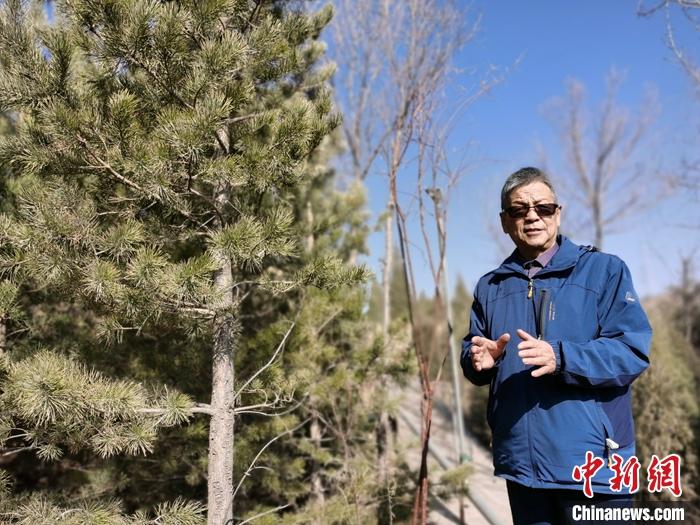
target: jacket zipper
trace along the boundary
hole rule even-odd
[[[536,310],[538,315],[535,316],[535,323],[538,339],[544,339],[545,335],[547,319],[551,320],[554,318],[553,301],[548,301],[549,291],[543,289],[538,310],[533,304],[533,314]],[[606,427],[604,431],[606,435],[605,438],[605,455],[608,461],[608,467],[612,469],[612,453],[619,448],[619,444],[609,437],[609,433]],[[534,284],[532,278],[528,278],[528,286],[527,299],[532,300],[534,296]],[[532,449],[530,445],[530,459],[533,476],[535,476],[534,461],[532,454]],[[529,416],[528,418],[528,427],[529,425]]]
[[[545,337],[548,308],[551,313],[551,304],[549,300],[549,290],[542,289],[540,299],[540,304],[536,305],[533,301],[532,310],[534,319],[535,329],[537,333],[537,338],[542,339]],[[528,428],[528,432],[529,450],[531,469],[533,480],[538,480],[537,471],[536,471],[531,438],[532,434],[531,427],[531,414],[528,414],[527,420]],[[527,299],[532,300],[534,296],[534,284],[532,278],[528,278],[528,288]]]
[[[528,441],[528,444],[530,464],[533,481],[538,481],[537,470],[536,472],[533,453],[531,419],[531,414],[527,412]],[[532,278],[528,275],[528,290],[527,295],[528,303],[532,300],[534,295],[534,284]],[[528,304],[527,306],[532,312],[534,318],[535,316],[535,306],[533,301],[532,307]],[[526,398],[530,397],[529,389],[525,388],[525,392]],[[537,324],[535,319],[535,329],[537,329]]]
[[[547,313],[548,306],[551,311],[551,302],[549,298],[550,292],[548,289],[542,289],[540,296],[540,302],[536,322],[538,339],[546,339],[546,331],[548,318]]]

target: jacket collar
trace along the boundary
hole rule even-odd
[[[548,265],[537,273],[537,277],[550,272],[555,272],[565,270],[575,266],[582,254],[588,251],[588,247],[583,247],[575,244],[566,237],[562,235],[557,235],[557,242],[560,246]],[[495,274],[505,274],[512,273],[525,274],[526,270],[523,268],[522,259],[518,254],[517,249],[512,252],[510,256],[503,261],[499,268],[494,271]]]

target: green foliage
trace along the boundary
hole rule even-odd
[[[167,525],[199,525],[205,523],[204,515],[205,509],[201,503],[178,499],[172,502],[160,504],[155,511],[158,517],[158,522]]]
[[[329,133],[340,123],[327,84],[334,67],[315,65],[326,47],[316,39],[333,14],[329,6],[312,15],[275,1],[208,0],[171,2],[88,0],[54,3],[53,22],[40,24],[23,2],[10,0],[0,7],[0,109],[10,116],[0,147],[7,201],[0,211],[0,320],[8,335],[0,382],[4,447],[17,451],[8,468],[17,479],[9,504],[16,523],[201,523],[205,515],[208,421],[194,410],[211,395],[211,356],[218,319],[233,319],[225,328],[234,341],[237,399],[234,475],[243,481],[235,503],[238,516],[288,503],[290,517],[313,504],[308,477],[319,473],[327,490],[328,510],[339,515],[370,511],[374,490],[368,474],[375,453],[371,435],[378,404],[365,386],[387,371],[401,377],[408,369],[404,356],[382,360],[384,347],[363,318],[364,295],[356,286],[370,276],[365,268],[347,263],[363,250],[367,230],[362,187],[341,194],[332,187],[333,173],[323,168],[331,152],[323,153]],[[311,414],[320,415],[326,440],[310,439],[308,422]],[[271,360],[292,320],[297,322],[282,354]],[[216,279],[228,272],[231,284],[221,290]],[[351,505],[341,495],[352,491],[357,497]],[[269,468],[249,468],[254,461]],[[315,246],[303,246],[311,235]]]
[[[436,487],[439,496],[444,497],[448,497],[457,493],[466,494],[468,493],[468,487],[467,482],[474,468],[471,464],[465,463],[442,473]]]
[[[18,307],[18,295],[19,291],[18,287],[15,283],[8,281],[0,281],[0,318],[12,317],[17,318],[21,316],[21,313]]]
[[[682,482],[684,498],[693,499],[697,497],[698,463],[696,448],[698,418],[700,414],[698,405],[697,382],[692,371],[697,365],[693,350],[672,322],[673,308],[656,305],[647,309],[654,332],[650,357],[651,366],[634,385],[634,413],[637,441],[637,453],[643,465],[648,465],[653,454],[662,457],[671,453],[678,453],[682,459]],[[661,498],[669,495],[662,493]]]
[[[10,495],[13,483],[12,478],[9,473],[4,470],[0,470],[0,500],[4,500]]]
[[[178,525],[200,525],[206,523],[204,507],[200,503],[179,499],[159,505],[153,512],[138,512],[133,515],[125,514],[122,507],[118,502],[111,500],[100,502],[91,501],[77,506],[66,507],[42,495],[38,495],[25,498],[16,508],[5,514],[13,517],[12,521],[2,521],[19,525],[155,525],[159,524]]]
[[[248,271],[259,271],[265,257],[289,257],[295,255],[296,241],[293,230],[293,216],[290,210],[280,208],[271,211],[269,217],[262,221],[253,216],[241,217],[236,224],[228,226],[217,232],[212,239],[212,243],[221,254],[227,257]]]
[[[181,393],[166,391],[161,396],[149,395],[140,384],[127,380],[110,380],[70,359],[48,351],[40,351],[25,359],[9,364],[0,399],[9,425],[31,429],[25,438],[43,460],[56,460],[63,455],[62,445],[74,451],[87,446],[103,458],[119,453],[144,454],[152,451],[158,426],[168,426],[187,421],[191,415],[188,410],[193,404],[189,397]],[[150,408],[146,405],[155,398],[159,406]],[[5,431],[5,440],[14,439],[14,434]],[[158,420],[148,415],[152,413],[159,414]]]

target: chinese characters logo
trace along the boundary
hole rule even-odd
[[[653,455],[647,468],[647,488],[650,493],[668,490],[673,496],[678,497],[682,494],[680,469],[681,459],[678,454],[670,454],[661,459],[657,455]],[[623,488],[627,488],[628,493],[632,494],[638,491],[640,487],[640,476],[641,464],[636,456],[632,456],[626,461],[618,454],[613,453],[610,457],[608,466],[614,475],[609,479],[609,487],[614,492],[621,492]],[[572,473],[572,480],[583,483],[583,491],[586,497],[593,498],[592,479],[605,464],[603,459],[595,456],[592,451],[586,451],[584,464],[574,466]]]

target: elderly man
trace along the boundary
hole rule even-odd
[[[616,453],[626,460],[635,454],[630,385],[647,367],[651,328],[634,289],[628,267],[619,258],[599,252],[593,247],[576,245],[558,233],[562,211],[548,176],[536,168],[524,168],[509,176],[501,191],[501,223],[504,232],[509,235],[517,248],[501,265],[481,278],[476,287],[470,322],[470,333],[464,338],[461,362],[465,376],[476,385],[490,385],[487,415],[492,434],[495,474],[506,479],[514,524],[570,523],[572,503],[584,500],[582,478],[577,481],[571,476],[575,466],[585,464],[588,450],[606,463],[591,479],[594,499],[585,501],[595,505],[628,505],[632,496],[613,492],[608,482],[613,472],[607,468]]]

